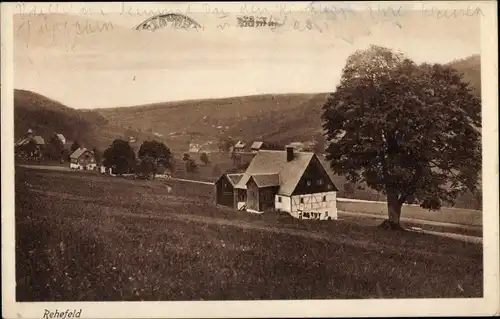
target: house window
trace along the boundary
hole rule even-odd
[[[300,198],[300,204],[303,204],[304,203],[304,199],[302,198]]]
[[[311,186],[311,182],[309,179],[307,182],[307,186]]]
[[[282,201],[281,197],[279,195],[278,197],[278,202],[281,203]]]
[[[317,182],[318,185],[323,185],[323,180],[321,179],[320,178]]]
[[[322,201],[325,202],[326,202],[326,196],[323,196]]]

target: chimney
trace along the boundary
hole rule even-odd
[[[294,156],[294,148],[291,146],[287,146],[286,149],[287,162],[289,162],[293,160]]]

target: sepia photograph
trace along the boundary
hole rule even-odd
[[[404,315],[455,314],[460,308],[464,315],[499,313],[498,250],[498,84],[496,2],[311,2],[244,2],[2,3],[2,261],[3,274],[11,278],[2,288],[11,308],[2,309],[5,318],[185,317],[242,316],[283,316],[394,315],[408,301]]]

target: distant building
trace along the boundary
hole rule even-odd
[[[189,152],[196,153],[200,152],[202,147],[201,146],[200,144],[196,143],[190,143],[189,148]]]
[[[233,148],[234,152],[237,152],[242,153],[240,152],[245,152],[245,150],[246,144],[242,141],[238,141],[234,146]]]
[[[44,139],[40,136],[34,135],[32,130],[30,129],[29,129],[23,138],[19,140],[16,144],[18,146],[24,146],[29,144],[30,142],[33,143],[38,146],[41,147],[45,145],[45,143]]]
[[[338,190],[322,163],[314,153],[308,152],[298,152],[292,147],[286,147],[286,151],[261,150],[257,153],[242,176],[238,174],[225,174],[216,182],[216,203],[228,206],[230,194],[234,195],[231,207],[256,213],[262,213],[269,210],[284,211],[296,218],[303,219],[337,219],[336,194]]]
[[[57,136],[57,138],[61,141],[63,145],[66,144],[66,139],[64,135],[59,133],[55,135]]]
[[[42,155],[42,151],[45,146],[45,140],[41,136],[35,135],[32,129],[29,129],[19,141],[15,145],[16,153],[19,155],[30,158],[36,158],[40,159]]]
[[[252,145],[251,146],[251,150],[254,154],[255,153],[262,149],[264,145],[264,142],[260,141],[254,141]]]
[[[301,142],[293,142],[289,144],[288,143],[287,147],[291,147],[296,151],[300,151],[298,152],[304,151],[305,147],[305,144]]]
[[[91,151],[85,148],[80,148],[76,150],[70,155],[70,169],[87,170],[95,170],[97,166],[94,153]]]

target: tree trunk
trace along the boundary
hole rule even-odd
[[[398,197],[396,194],[389,192],[387,196],[388,219],[384,221],[381,225],[383,228],[393,230],[400,230],[404,229],[400,226],[400,220],[402,204],[398,201]]]

